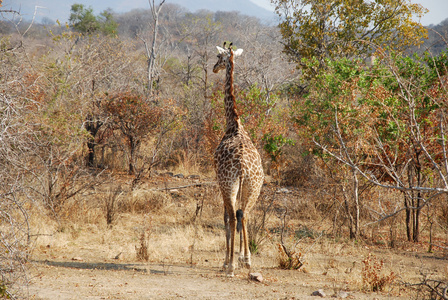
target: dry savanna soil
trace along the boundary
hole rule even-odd
[[[266,233],[258,248],[258,252],[252,256],[252,269],[237,268],[234,277],[228,278],[222,270],[225,246],[221,198],[212,178],[178,178],[162,174],[147,180],[132,192],[123,192],[117,196],[112,226],[107,226],[103,202],[110,201],[110,189],[96,192],[90,199],[69,204],[65,213],[58,222],[41,215],[33,217],[30,221],[40,237],[36,240],[29,268],[30,283],[29,297],[35,299],[319,299],[312,293],[320,289],[325,293],[325,298],[356,299],[410,299],[420,297],[416,290],[408,288],[403,284],[420,282],[423,274],[443,279],[447,277],[447,258],[440,249],[428,254],[424,245],[407,244],[391,249],[383,243],[373,244],[336,239],[325,236],[304,239],[298,243],[296,250],[302,257],[304,264],[299,270],[286,270],[278,268],[278,236],[276,229],[281,223],[274,209],[266,218]],[[275,196],[278,202],[306,200],[303,191],[293,188],[279,194],[280,188],[272,184],[265,184],[262,196],[265,200]],[[386,281],[379,291],[372,291],[372,285],[362,279],[367,258],[373,267],[368,276],[372,281],[375,276]],[[290,227],[313,226],[325,231],[324,220],[291,220]],[[251,279],[248,273],[261,273],[262,282]],[[284,242],[291,246],[297,240],[292,237]],[[257,210],[252,216],[260,218],[261,213]]]

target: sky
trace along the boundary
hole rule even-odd
[[[448,0],[412,0],[412,3],[417,3],[428,9],[430,11],[421,19],[421,23],[426,26],[431,25],[431,24],[436,25],[447,18],[448,18]],[[271,3],[271,0],[249,0],[254,3],[266,9],[271,10],[275,10]]]
[[[252,2],[258,5],[259,6],[271,11],[275,10],[274,9],[273,5],[271,4],[271,0],[249,0]]]
[[[421,19],[421,23],[426,26],[431,25],[431,24],[436,25],[448,18],[448,0],[414,0],[411,2],[420,4],[430,11]]]
[[[448,18],[448,0],[410,0],[414,3],[419,3],[430,11],[421,19],[421,23],[426,26],[431,24],[436,25],[447,18]],[[117,3],[122,3],[119,7],[115,7],[115,11],[119,12],[123,11],[124,12],[136,7],[148,7],[148,0],[124,0]],[[21,5],[34,7],[34,5],[45,4],[45,2],[51,2],[44,0],[3,0],[4,8],[11,8],[11,6],[17,9],[18,3],[24,3]],[[87,1],[78,1],[84,3],[91,3],[95,11],[99,10],[95,7],[104,7],[102,10],[106,8],[110,0],[93,0]],[[71,4],[77,2],[76,0],[61,0],[59,8],[53,7],[54,11],[58,9],[68,13],[70,10]],[[273,11],[275,7],[271,4],[271,0],[249,0],[251,1],[259,6],[271,11]],[[171,0],[167,0],[168,4]],[[189,0],[194,1],[196,0]]]

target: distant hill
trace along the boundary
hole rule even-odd
[[[263,21],[270,21],[275,19],[276,17],[275,13],[267,10],[259,6],[248,0],[225,0],[227,1],[219,0],[197,0],[193,1],[189,0],[167,0],[171,3],[178,4],[188,9],[189,11],[194,12],[198,10],[205,9],[212,11],[238,11],[243,14],[257,17]]]
[[[423,40],[423,44],[418,46],[411,47],[408,52],[408,54],[416,53],[421,54],[428,50],[429,50],[431,54],[435,56],[440,54],[443,51],[448,51],[448,18],[438,24],[434,25],[426,26],[428,30],[428,38]]]
[[[425,50],[428,49],[434,54],[436,55],[443,51],[447,51],[448,49],[447,40],[448,42],[448,18],[437,25],[432,25],[428,27],[429,29],[428,34],[428,38],[425,42],[421,48]]]
[[[107,9],[111,8],[114,12],[121,13],[140,8],[145,9],[149,9],[148,0],[129,0],[125,1],[121,0],[97,1],[85,0],[3,0],[3,9],[13,9],[19,11],[26,20],[31,20],[34,14],[35,8],[37,8],[36,19],[37,22],[49,22],[58,20],[63,23],[68,21],[72,4],[77,3],[83,4],[87,7],[92,7],[96,15]],[[269,11],[255,4],[249,0],[190,0],[167,0],[166,3],[177,4],[192,12],[199,10],[209,10],[214,12],[219,11],[238,11],[242,14],[257,17],[263,21],[268,22],[275,20],[276,16],[274,12]]]

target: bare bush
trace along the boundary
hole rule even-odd
[[[295,232],[289,228],[288,221],[288,210],[286,207],[282,207],[277,210],[277,216],[281,222],[280,229],[280,241],[277,245],[278,255],[278,259],[279,267],[283,269],[294,269],[296,270],[302,267],[304,262],[304,258],[302,253],[296,251],[296,249],[301,240],[296,241],[295,236]],[[291,242],[287,242],[287,239],[291,240]]]
[[[280,269],[296,270],[300,269],[303,265],[303,261],[302,263],[303,258],[301,253],[300,252],[290,251],[282,244],[279,243],[277,246],[278,248],[278,262]]]
[[[29,283],[26,264],[30,250],[31,237],[27,209],[30,205],[30,187],[27,183],[27,177],[29,173],[28,165],[23,159],[34,149],[34,145],[29,141],[35,132],[26,123],[25,117],[29,103],[24,98],[24,90],[20,87],[24,70],[22,66],[18,66],[16,61],[22,57],[19,49],[12,48],[8,51],[0,52],[0,68],[2,75],[0,79],[0,203],[0,297],[8,299],[26,298],[28,294],[27,288]]]
[[[383,260],[378,260],[375,255],[369,253],[369,255],[362,261],[363,265],[362,270],[362,278],[363,282],[367,287],[371,291],[377,292],[382,291],[386,288],[385,287],[393,283],[397,277],[395,273],[391,272],[386,275],[383,270],[384,262]]]
[[[149,251],[149,237],[151,233],[151,225],[152,224],[148,223],[134,229],[138,237],[138,245],[135,246],[136,255],[136,259],[139,261],[148,261],[150,256]]]
[[[148,245],[147,234],[145,230],[141,230],[139,240],[139,245],[135,246],[136,254],[136,259],[139,261],[147,261],[149,260]]]
[[[123,193],[122,188],[119,184],[119,186],[115,188],[110,188],[108,192],[106,194],[103,199],[103,209],[105,214],[107,226],[111,226],[114,221],[115,221],[117,214],[117,208],[119,204],[118,202],[119,196]]]
[[[11,190],[5,194],[0,194],[0,274],[0,298],[13,299],[17,297],[26,297],[27,293],[27,288],[29,281],[26,264],[30,250],[30,230],[28,220],[28,215],[24,206],[24,202],[19,199],[21,193],[17,190]]]
[[[253,255],[260,251],[260,248],[268,237],[267,229],[267,223],[270,218],[273,214],[274,204],[275,198],[275,194],[265,193],[261,195],[254,208],[250,219],[249,219],[247,228],[249,239],[249,249]]]

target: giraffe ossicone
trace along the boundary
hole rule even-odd
[[[244,49],[238,49],[234,51],[234,57],[240,56],[242,54],[243,50]],[[228,52],[226,51],[229,51],[224,48],[222,48],[218,46],[215,47],[218,49],[219,54],[222,54]]]
[[[218,52],[218,61],[212,70],[215,74],[226,68],[225,91],[224,103],[226,120],[226,131],[215,152],[214,159],[217,178],[223,198],[224,206],[224,218],[226,233],[226,253],[224,267],[228,276],[234,276],[234,248],[236,229],[240,234],[240,251],[239,260],[245,267],[250,268],[251,262],[247,230],[247,222],[249,215],[259,196],[264,179],[264,175],[260,155],[243,126],[237,113],[233,85],[234,57],[242,55],[243,49],[233,50],[231,42],[227,49],[224,42],[224,48],[217,46]]]

